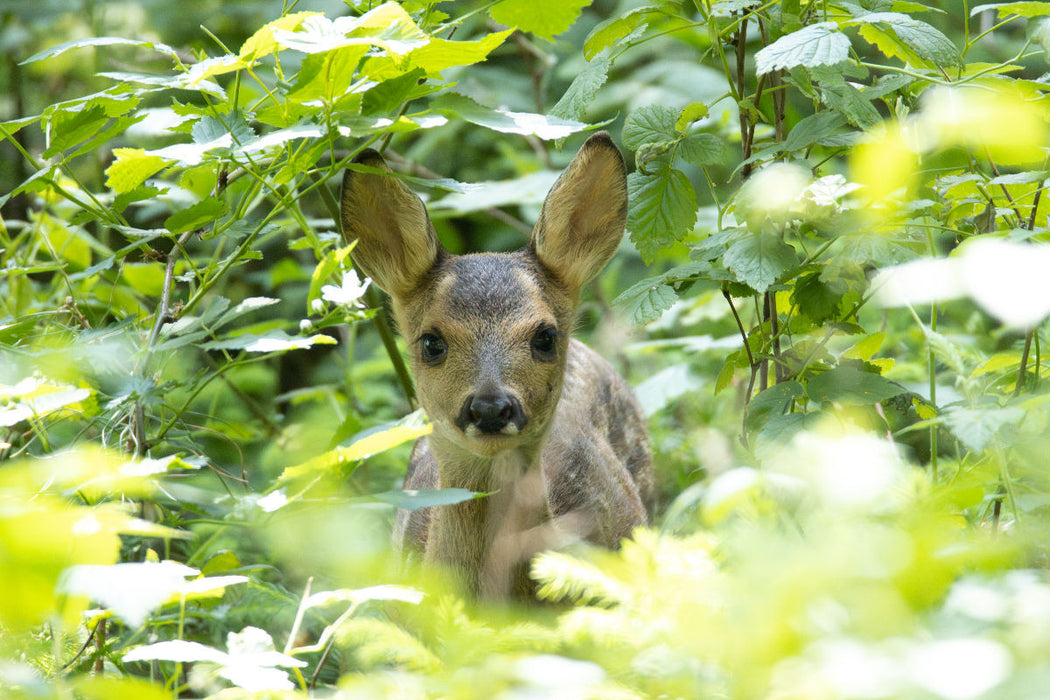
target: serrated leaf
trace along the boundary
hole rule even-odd
[[[784,141],[783,148],[788,151],[796,151],[806,149],[819,142],[828,135],[845,126],[846,122],[845,116],[837,111],[823,111],[808,116],[799,121],[789,132]]]
[[[514,112],[504,109],[490,109],[480,105],[468,97],[453,93],[446,93],[434,101],[433,109],[460,117],[470,122],[499,132],[526,135],[533,135],[544,140],[560,139],[587,128],[587,124],[573,120],[531,113]]]
[[[281,47],[309,54],[317,54],[352,46],[378,46],[393,54],[403,55],[429,42],[429,37],[419,29],[408,13],[395,2],[387,2],[358,17],[346,16],[330,20],[322,15],[314,15],[304,18],[295,32],[277,28],[272,29],[274,39]]]
[[[408,441],[417,439],[430,433],[432,429],[432,424],[421,422],[421,412],[417,411],[398,422],[384,425],[355,436],[348,446],[339,446],[301,464],[286,468],[279,477],[282,481],[294,479],[321,471],[328,471],[337,465],[358,462],[372,455],[389,449]]]
[[[485,495],[460,488],[448,488],[435,490],[400,490],[384,492],[372,495],[371,498],[410,511],[424,508],[451,505],[481,497]]]
[[[807,384],[807,394],[811,400],[818,403],[833,402],[852,404],[874,404],[907,392],[905,388],[877,374],[868,372],[851,367],[838,367],[821,373],[809,380]]]
[[[976,452],[981,452],[1004,426],[1018,423],[1025,417],[1025,411],[1015,407],[998,408],[985,407],[978,409],[966,409],[958,408],[946,411],[943,415],[944,422],[955,437],[970,450]]]
[[[622,135],[622,142],[625,149],[636,150],[646,144],[671,142],[677,140],[679,135],[676,129],[678,114],[670,108],[660,105],[646,105],[630,113],[625,120]]]
[[[90,37],[65,42],[41,51],[22,61],[19,66],[53,57],[71,49],[96,46],[121,45],[137,46],[154,50],[169,56],[178,62],[179,58],[175,49],[163,43],[143,40],[130,39],[118,37]]]
[[[890,57],[901,57],[907,59],[917,58],[924,63],[935,65],[962,66],[963,62],[957,47],[950,39],[930,24],[915,19],[905,14],[896,12],[875,12],[853,19],[850,24],[861,24],[861,35],[875,45]],[[909,54],[905,54],[895,51],[884,42],[879,42],[873,33],[864,31],[873,24],[885,24]]]
[[[644,279],[633,285],[616,297],[612,302],[613,307],[630,317],[635,324],[641,326],[657,318],[677,300],[677,295],[674,290],[684,283],[689,282],[711,271],[711,265],[703,261],[694,261],[673,268],[665,273]]]
[[[472,65],[485,60],[491,52],[501,45],[514,30],[508,30],[487,34],[481,39],[470,41],[452,41],[434,37],[424,46],[414,49],[407,57],[410,66],[421,68],[431,75],[452,67]]]
[[[1010,14],[1026,17],[1033,17],[1050,15],[1050,2],[1034,1],[1022,1],[1020,2],[1013,2],[986,4],[973,7],[970,11],[971,17],[987,11],[995,11],[1000,18]]]
[[[684,237],[692,228],[696,220],[697,208],[695,191],[685,174],[673,168],[666,168],[654,174],[635,172],[628,175],[629,208],[627,226],[631,237],[646,263],[651,263],[658,253]]]
[[[200,344],[200,348],[207,350],[243,350],[247,352],[269,353],[310,348],[315,345],[332,345],[337,344],[336,340],[327,335],[317,334],[310,336],[290,336],[282,331],[272,331],[261,335],[246,333]]]
[[[321,14],[316,12],[297,12],[282,17],[264,25],[243,43],[238,54],[241,59],[247,63],[252,63],[277,51],[280,46],[274,38],[273,31],[277,29],[288,31],[295,31],[307,17],[314,16]]]
[[[795,250],[770,231],[745,236],[733,242],[723,256],[723,262],[740,280],[759,293],[764,293],[785,272],[793,268],[797,263],[797,256]]]
[[[856,359],[864,361],[869,361],[882,345],[886,337],[886,332],[877,332],[863,338],[843,353],[843,358]]]
[[[714,0],[711,6],[711,15],[718,17],[726,17],[730,16],[734,13],[757,6],[762,4],[762,0]]]
[[[760,75],[780,69],[788,69],[796,67],[812,67],[822,65],[835,65],[848,59],[850,44],[848,37],[838,30],[838,25],[833,22],[821,22],[804,28],[786,35],[755,53],[756,73]]]
[[[213,197],[209,197],[171,215],[165,220],[164,225],[171,233],[176,234],[203,227],[213,222],[226,212],[226,203]]]
[[[118,194],[128,193],[137,188],[148,178],[167,166],[168,162],[162,157],[148,153],[142,149],[134,148],[116,148],[112,151],[116,159],[106,170],[107,179],[105,184]]]
[[[634,284],[615,298],[612,303],[614,307],[624,314],[628,316],[634,325],[641,326],[657,319],[677,301],[678,297],[672,288],[652,279],[647,279]]]
[[[783,414],[790,408],[796,399],[804,395],[805,391],[801,383],[793,380],[780,382],[756,394],[747,405],[746,427],[748,432],[752,432],[765,424],[770,417]]]
[[[718,135],[706,133],[689,135],[679,143],[679,153],[684,160],[697,166],[722,165],[727,161],[727,151],[725,141]]]
[[[591,4],[591,0],[502,0],[491,7],[489,12],[493,20],[508,27],[516,27],[523,31],[532,33],[544,39],[551,40],[557,35],[567,30],[579,17],[583,8]]]
[[[644,20],[647,13],[658,11],[659,7],[651,6],[644,6],[635,8],[620,16],[605,20],[600,23],[591,30],[584,43],[584,56],[587,60],[591,60],[607,48],[614,45],[621,39],[628,36],[640,26]]]
[[[584,120],[587,107],[591,104],[598,91],[606,81],[612,63],[606,54],[600,54],[589,61],[583,71],[579,72],[560,100],[550,111],[551,116],[577,120]]]
[[[683,108],[675,124],[675,130],[680,134],[686,134],[689,126],[693,123],[705,117],[709,114],[709,108],[704,102],[693,102]]]
[[[48,145],[43,154],[45,158],[49,158],[77,144],[94,135],[108,122],[109,118],[104,109],[98,105],[76,110],[61,110],[53,113],[48,121]]]

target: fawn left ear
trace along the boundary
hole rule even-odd
[[[381,156],[373,150],[367,148],[353,162],[383,172],[356,172],[349,168],[344,173],[341,202],[342,233],[347,241],[358,241],[351,255],[363,272],[391,295],[400,296],[411,292],[445,252],[437,238],[423,202],[406,185],[396,178]]]
[[[548,194],[528,246],[541,263],[575,292],[597,275],[615,253],[624,232],[627,209],[626,169],[620,152],[606,132],[597,132],[587,140]]]

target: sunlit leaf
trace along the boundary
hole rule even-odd
[[[286,468],[281,475],[281,480],[288,480],[316,472],[327,471],[338,465],[357,462],[377,453],[429,434],[432,428],[431,424],[421,422],[421,414],[415,413],[396,423],[378,427],[357,436],[346,446],[341,445],[301,464]]]
[[[489,11],[494,21],[506,26],[515,27],[523,31],[532,33],[542,38],[550,40],[568,29],[580,15],[582,9],[590,4],[592,0],[502,0],[491,7]]]
[[[1024,17],[1033,17],[1050,15],[1050,3],[1043,1],[1020,1],[1012,2],[985,4],[975,6],[970,9],[970,16],[972,17],[987,11],[994,11],[1000,17],[1011,15],[1016,15]]]
[[[22,65],[54,57],[71,49],[96,46],[126,45],[150,49],[165,54],[173,59],[178,61],[178,55],[175,49],[165,44],[157,42],[116,37],[89,37],[68,41],[48,48],[31,56],[20,63]]]
[[[433,109],[446,112],[451,118],[457,116],[470,122],[500,132],[527,135],[533,135],[544,140],[560,139],[585,129],[588,125],[577,121],[531,113],[514,112],[506,109],[490,109],[480,105],[468,97],[448,92],[434,101]]]
[[[286,15],[262,26],[242,44],[239,53],[240,59],[249,64],[277,51],[280,46],[274,37],[273,30],[278,29],[291,32],[297,29],[304,19],[321,14],[314,12],[299,12]]]
[[[332,345],[338,342],[328,335],[318,334],[307,336],[291,336],[281,331],[272,331],[267,333],[259,335],[251,333],[245,333],[199,344],[202,349],[211,350],[242,350],[249,352],[268,353],[310,348],[315,345]]]
[[[834,22],[822,22],[808,26],[779,38],[771,44],[761,49],[755,54],[756,72],[760,75],[780,69],[790,69],[798,66],[807,67],[839,64],[847,59],[850,46],[849,38],[840,32]]]
[[[115,158],[113,162],[106,170],[107,179],[105,185],[118,193],[126,193],[130,192],[142,184],[145,180],[165,167],[169,164],[165,159],[157,155],[149,154],[142,149],[134,148],[116,148],[113,152]]]

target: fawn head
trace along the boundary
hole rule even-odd
[[[587,141],[548,194],[527,247],[514,253],[451,255],[441,245],[422,201],[394,176],[378,154],[368,149],[354,161],[371,170],[345,172],[341,205],[344,237],[358,242],[352,254],[359,268],[390,295],[395,319],[407,343],[420,400],[434,424],[431,446],[486,459],[515,448],[531,456],[542,444],[561,393],[569,339],[580,288],[600,272],[616,250],[624,230],[627,200],[625,169],[621,155],[607,134],[598,132]]]

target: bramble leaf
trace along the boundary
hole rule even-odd
[[[628,175],[629,208],[627,226],[631,237],[646,263],[650,263],[659,252],[667,248],[691,230],[696,220],[697,208],[695,191],[685,174],[673,168],[665,168],[653,174],[635,172]]]
[[[591,4],[591,0],[502,0],[491,7],[489,11],[493,20],[508,27],[515,27],[523,31],[532,33],[544,39],[551,40],[557,35],[567,30],[579,17],[583,8]]]
[[[787,69],[799,66],[808,67],[823,65],[833,65],[843,62],[848,58],[850,45],[849,38],[838,30],[838,25],[833,22],[820,22],[783,36],[771,44],[758,51],[755,55],[756,73],[760,75],[780,69]]]

